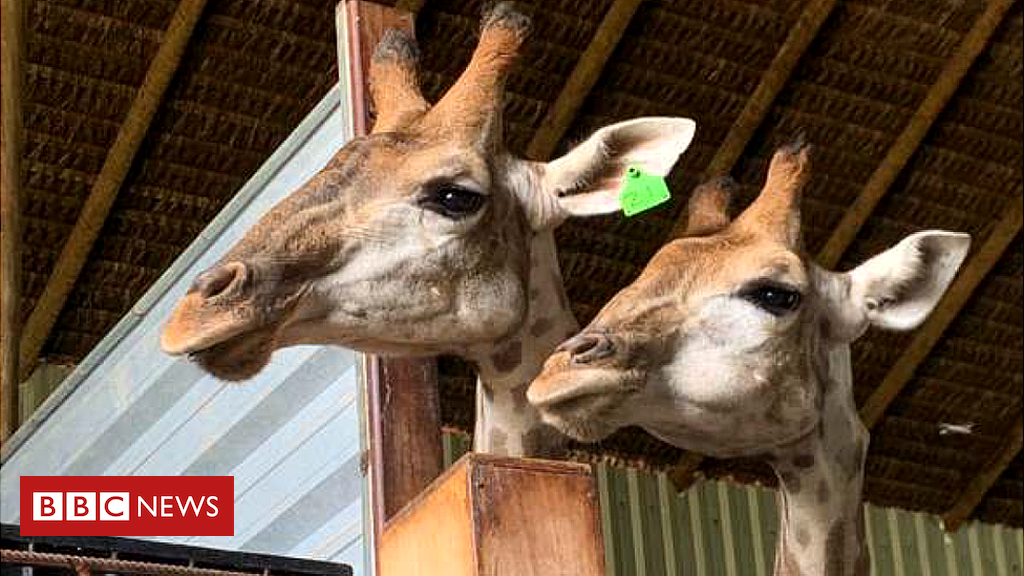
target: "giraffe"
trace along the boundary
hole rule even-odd
[[[556,256],[553,229],[570,217],[612,213],[619,209],[617,195],[621,178],[633,164],[664,176],[693,139],[695,122],[682,118],[640,118],[603,127],[562,156],[549,162],[528,161],[506,152],[502,138],[502,104],[505,78],[528,31],[529,19],[504,2],[484,15],[478,44],[465,71],[433,107],[423,99],[417,81],[417,48],[411,36],[396,30],[386,31],[370,62],[370,91],[377,112],[372,134],[349,141],[322,171],[270,210],[214,266],[199,275],[171,315],[161,335],[161,347],[167,354],[187,355],[207,372],[226,380],[246,380],[261,371],[275,349],[300,344],[340,345],[368,353],[407,356],[456,354],[472,362],[477,373],[475,451],[517,456],[555,453],[565,438],[543,423],[525,398],[526,389],[556,345],[580,328],[570,310]]]
[[[861,493],[869,433],[858,417],[852,391],[849,344],[871,325],[898,330],[910,330],[924,320],[947,288],[969,249],[969,235],[939,231],[918,232],[846,273],[829,272],[814,264],[801,250],[799,199],[809,171],[809,146],[800,140],[775,151],[763,189],[754,202],[731,223],[725,212],[732,181],[720,178],[700,186],[691,197],[686,234],[661,248],[634,283],[619,292],[581,333],[561,344],[527,392],[529,401],[540,409],[543,419],[574,438],[595,442],[622,426],[639,425],[672,445],[717,457],[756,456],[766,459],[779,479],[780,526],[775,565],[775,575],[862,575],[869,571]]]

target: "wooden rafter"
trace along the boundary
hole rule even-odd
[[[596,83],[642,0],[616,0],[608,10],[593,37],[577,63],[556,99],[548,111],[527,147],[526,155],[535,160],[547,160],[554,151],[559,141],[568,129],[586,98]]]
[[[996,224],[983,245],[971,256],[932,313],[915,333],[914,338],[861,409],[860,414],[865,425],[870,429],[881,420],[887,408],[913,377],[916,369],[925,359],[982,281],[999,260],[1021,229],[1022,223],[1022,196],[1024,189],[1020,189],[1004,217]]]
[[[985,11],[975,22],[945,66],[936,83],[931,87],[920,105],[872,175],[862,191],[845,213],[842,219],[818,255],[817,261],[828,270],[838,265],[841,258],[877,205],[911,157],[916,152],[924,138],[965,77],[972,64],[984,49],[1014,0],[990,0]]]
[[[816,37],[822,25],[834,9],[837,0],[813,0],[802,12],[769,67],[762,76],[757,86],[704,171],[704,176],[710,178],[727,174],[733,167],[752,137],[763,121],[776,98],[791,76],[801,58]],[[679,462],[667,473],[678,491],[685,490],[693,481],[703,458],[694,453],[684,452]],[[686,228],[686,214],[683,213],[670,232],[668,239],[680,236]]]
[[[747,101],[704,171],[705,179],[725,175],[732,169],[756,131],[761,125],[776,98],[791,76],[800,60],[818,34],[822,25],[836,6],[836,0],[813,0],[806,7],[795,22],[782,46],[761,78],[754,92]],[[669,239],[684,234],[687,214],[683,213],[670,232]]]
[[[956,531],[971,515],[991,488],[1021,450],[1024,439],[1024,419],[1019,416],[1009,431],[1008,437],[1005,443],[977,475],[973,477],[956,502],[942,517],[944,528],[949,531]]]
[[[207,0],[181,0],[171,20],[162,42],[148,69],[145,77],[109,151],[72,230],[42,293],[24,327],[20,347],[20,373],[23,380],[32,368],[62,309],[73,288],[102,227],[169,84],[181,61],[190,37]]]
[[[24,2],[20,0],[4,0],[0,5],[2,13],[2,47],[0,51],[2,86],[2,135],[0,139],[0,203],[0,221],[0,283],[3,287],[0,291],[0,403],[0,442],[6,440],[17,428],[19,421],[18,347],[20,338],[21,245],[21,173],[22,115],[21,98],[23,55]]]

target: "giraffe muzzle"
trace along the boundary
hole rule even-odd
[[[615,346],[611,338],[606,335],[598,333],[580,333],[559,345],[556,351],[569,353],[570,363],[578,365],[590,363],[613,356],[616,350]]]
[[[214,266],[198,276],[173,312],[161,335],[161,347],[167,353],[175,355],[197,352],[214,346],[252,329],[252,322],[243,315],[237,313],[239,303],[244,299],[253,275],[251,268],[242,262],[233,261]]]

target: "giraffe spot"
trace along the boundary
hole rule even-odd
[[[816,494],[818,504],[823,505],[828,502],[830,495],[830,488],[827,479],[823,478],[819,480],[817,487]]]
[[[522,345],[520,341],[516,340],[507,345],[506,347],[491,357],[495,369],[499,372],[506,373],[512,371],[520,365],[522,358]]]
[[[534,337],[539,337],[553,328],[554,322],[549,318],[541,318],[534,322],[530,329],[530,334]]]
[[[508,453],[508,435],[500,429],[494,428],[489,433],[488,441],[489,445],[489,452],[493,454],[503,455]]]
[[[832,525],[828,532],[825,550],[826,567],[825,574],[843,574],[845,538],[845,527],[842,520],[837,520]]]
[[[814,465],[815,460],[812,454],[799,454],[793,458],[792,462],[794,466],[801,469],[805,469],[809,468]]]
[[[806,527],[806,526],[801,525],[796,528],[795,534],[795,538],[800,548],[806,548],[810,541],[810,533]]]

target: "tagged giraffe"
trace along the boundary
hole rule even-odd
[[[569,309],[556,256],[553,230],[568,217],[604,214],[618,210],[618,186],[628,167],[635,165],[656,174],[665,175],[693,138],[695,122],[680,118],[641,118],[605,127],[561,157],[546,163],[523,160],[505,151],[502,135],[503,84],[528,29],[529,19],[501,3],[484,16],[479,42],[464,73],[433,107],[424,100],[417,83],[417,49],[411,36],[389,29],[375,50],[370,69],[370,88],[377,115],[372,134],[349,141],[320,173],[269,211],[218,263],[198,276],[164,327],[160,345],[169,354],[187,354],[209,373],[227,380],[250,379],[266,365],[274,349],[301,344],[335,344],[374,354],[409,356],[456,354],[472,362],[478,375],[474,450],[507,455],[535,455],[555,452],[564,438],[542,422],[525,398],[526,388],[557,344],[580,328]]]
[[[967,253],[970,241],[966,234],[937,231],[919,232],[846,273],[829,272],[815,265],[801,249],[799,198],[809,170],[809,148],[798,142],[775,152],[761,195],[732,223],[725,214],[731,182],[722,179],[700,187],[691,198],[687,234],[661,248],[635,282],[618,293],[584,331],[559,346],[529,390],[528,399],[541,410],[543,419],[577,440],[595,441],[626,425],[639,425],[670,444],[716,457],[764,455],[780,480],[780,525],[775,574],[842,576],[867,574],[868,566],[861,492],[869,433],[859,418],[853,397],[848,345],[871,325],[904,331],[919,326],[941,298]]]

